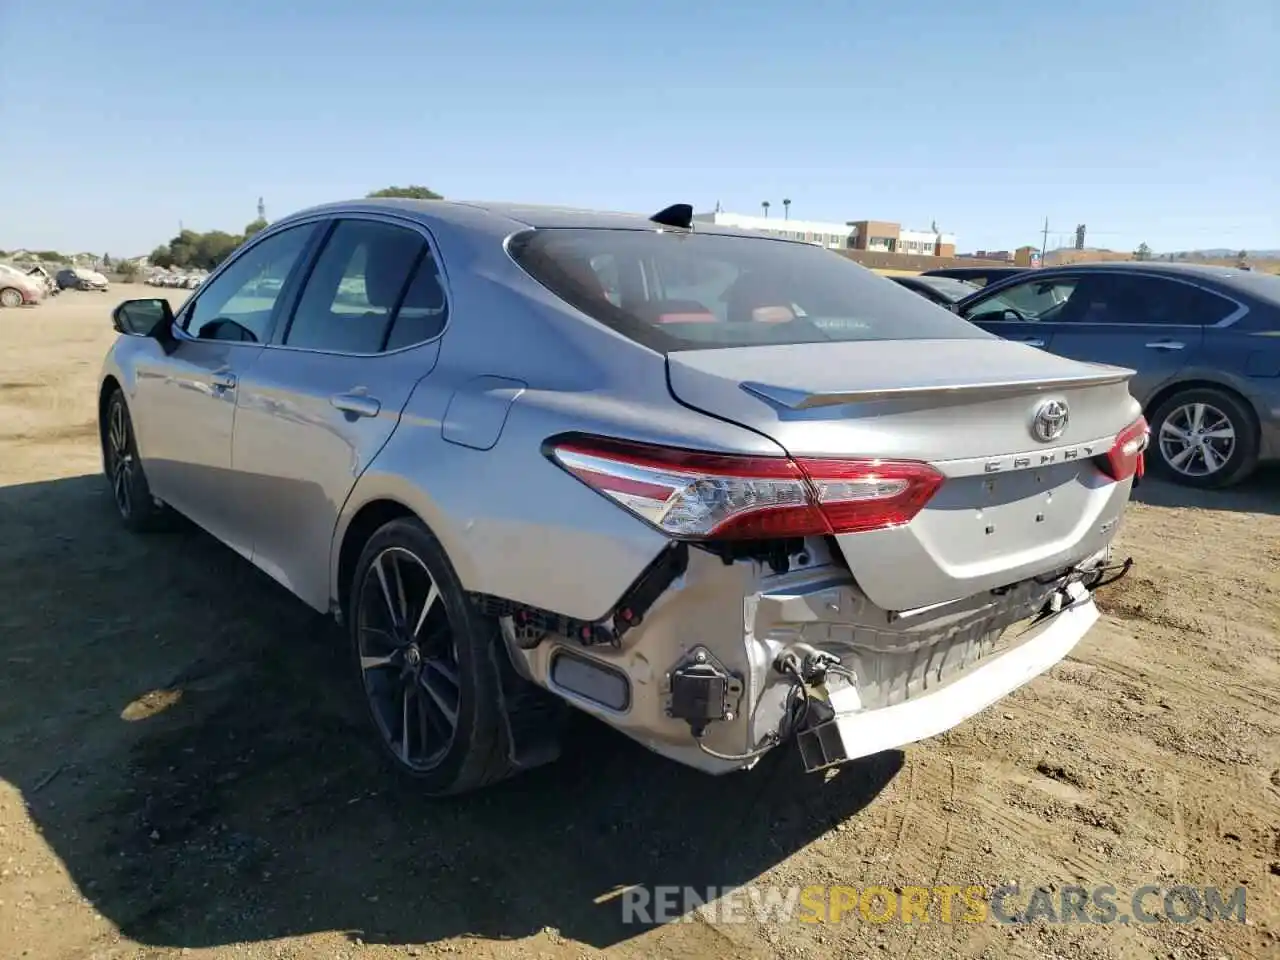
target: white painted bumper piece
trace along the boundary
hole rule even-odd
[[[855,688],[847,687],[831,692],[830,702],[843,751],[852,759],[907,745],[941,734],[983,710],[1061,661],[1100,618],[1092,596],[1080,589],[1083,596],[1057,614],[1021,634],[1013,646],[988,662],[927,694],[894,705],[863,711]]]

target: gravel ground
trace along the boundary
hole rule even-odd
[[[435,803],[387,783],[367,746],[334,630],[233,554],[194,530],[140,540],[120,530],[100,476],[94,422],[96,368],[111,337],[106,308],[128,291],[68,293],[37,309],[0,311],[0,803],[0,957],[511,957],[770,957],[1209,958],[1280,956],[1280,476],[1272,470],[1235,492],[1200,495],[1149,482],[1128,514],[1118,546],[1137,560],[1131,576],[1103,592],[1104,619],[1063,664],[970,722],[936,740],[848,767],[832,778],[804,777],[793,754],[781,754],[750,774],[714,780],[669,764],[586,720],[561,763],[462,802]],[[1143,884],[1246,887],[1247,921],[1096,925],[915,922],[815,924],[764,919],[626,926],[615,893],[623,885],[998,884],[1016,880],[1026,887],[1113,884],[1123,897]]]

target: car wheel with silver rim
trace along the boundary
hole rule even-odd
[[[365,544],[352,579],[346,613],[360,690],[382,753],[393,768],[430,795],[459,794],[500,780],[514,773],[505,714],[501,657],[507,656],[495,619],[481,614],[469,601],[442,547],[421,522],[411,517],[385,523]]]
[[[11,308],[22,306],[25,299],[22,292],[15,288],[7,287],[0,290],[0,306]]]
[[[126,527],[137,532],[144,532],[159,528],[166,517],[166,511],[153,497],[140,460],[132,422],[124,394],[118,387],[112,392],[103,408],[100,425],[104,473],[108,481],[115,506]]]
[[[1205,488],[1223,487],[1238,483],[1252,473],[1258,461],[1259,435],[1255,418],[1245,401],[1228,391],[1210,388],[1196,388],[1174,394],[1159,405],[1151,418],[1152,441],[1149,449],[1153,467],[1167,478],[1184,485]]]

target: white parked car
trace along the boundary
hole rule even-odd
[[[30,275],[17,268],[4,264],[0,264],[0,307],[14,307],[37,304],[43,300],[47,292],[47,288],[43,280],[38,276]]]

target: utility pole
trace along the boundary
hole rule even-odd
[[[1049,230],[1049,221],[1047,215],[1044,222],[1041,255],[1041,261],[1043,264],[1047,249],[1047,237]]]

